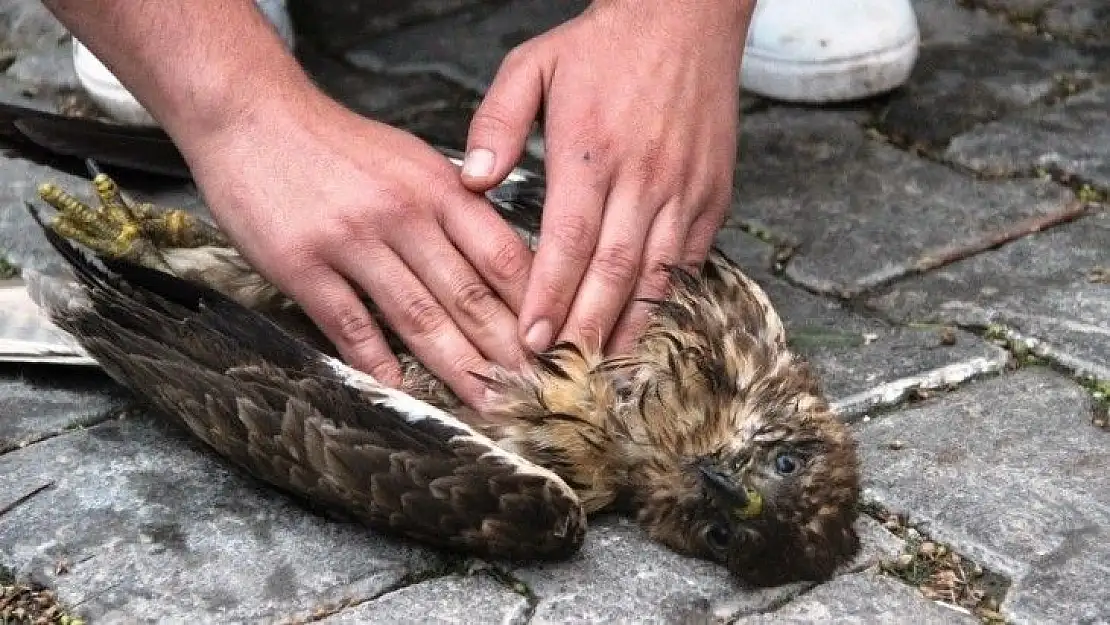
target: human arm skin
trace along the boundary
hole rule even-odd
[[[473,190],[484,190],[502,180],[518,157],[542,102],[544,108],[548,191],[539,244],[520,314],[520,335],[533,350],[543,348],[556,338],[576,340],[618,352],[629,349],[646,323],[649,307],[635,298],[660,298],[669,284],[663,263],[695,268],[703,261],[729,206],[736,153],[740,61],[756,0],[595,0],[582,15],[516,48],[508,55],[473,119],[468,140],[468,155],[484,149],[484,158],[469,162],[461,178]],[[484,161],[493,165],[489,172],[473,166]]]
[[[324,95],[312,83],[250,0],[191,0],[183,3],[154,0],[45,0],[48,7],[110,69],[160,123],[181,149],[215,218],[253,265],[303,307],[349,362],[388,383],[399,382],[399,366],[359,296],[367,292],[414,354],[473,406],[482,403],[486,389],[469,371],[484,372],[490,360],[512,368],[525,357],[515,330],[531,259],[529,250],[483,199],[463,186],[454,167],[438,153],[407,133],[356,115]]]

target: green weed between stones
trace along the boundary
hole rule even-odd
[[[900,556],[881,562],[881,571],[917,588],[924,598],[948,604],[975,616],[985,625],[1002,625],[1006,621],[998,609],[1010,586],[1010,580],[1003,575],[993,572],[962,556],[948,545],[932,540],[911,525],[905,516],[889,512],[874,503],[865,506],[865,512],[880,522],[889,531],[903,540],[905,546]]]

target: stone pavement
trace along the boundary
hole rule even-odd
[[[1110,371],[1110,218],[1101,202],[1110,190],[1110,11],[1101,0],[915,0],[925,42],[911,85],[890,96],[849,107],[797,108],[747,98],[734,211],[719,241],[766,287],[859,438],[866,479],[865,552],[854,565],[826,585],[799,584],[755,592],[738,586],[718,567],[672,554],[617,517],[595,520],[582,553],[567,562],[534,566],[460,560],[319,517],[225,466],[173,429],[140,412],[105,377],[85,371],[0,368],[0,586],[7,572],[52,586],[68,610],[93,622],[446,622],[450,623],[645,622],[824,623],[919,622],[1110,623],[1110,433],[1106,428]],[[583,5],[545,0],[422,0],[371,13],[360,2],[298,4],[302,30],[333,35],[303,57],[323,86],[353,107],[445,144],[462,144],[469,114],[505,50],[573,14]],[[72,107],[74,80],[64,33],[33,0],[16,0],[0,5],[0,99]],[[49,262],[21,207],[42,178],[73,184],[78,180],[21,152],[0,155],[0,249],[15,263],[33,267]],[[160,187],[150,194],[186,198],[192,190]]]

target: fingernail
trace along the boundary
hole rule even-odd
[[[493,152],[484,148],[477,148],[469,151],[465,157],[462,169],[462,173],[471,177],[481,178],[486,177],[492,174],[495,162],[495,156]]]
[[[540,352],[548,348],[553,337],[552,325],[547,319],[543,319],[534,323],[528,330],[525,335],[525,342],[530,349],[534,352]]]

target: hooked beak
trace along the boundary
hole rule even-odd
[[[706,463],[699,463],[698,470],[711,496],[723,509],[729,511],[734,520],[741,521],[749,520],[759,516],[762,511],[762,497],[759,492],[750,486],[739,484],[713,465]]]

